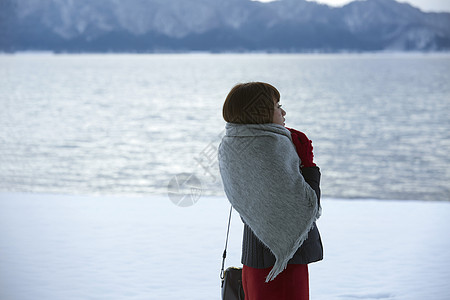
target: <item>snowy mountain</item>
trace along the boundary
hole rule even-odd
[[[450,50],[450,13],[425,13],[407,4],[389,0],[377,0],[355,1],[343,7],[336,8],[303,0],[283,0],[267,3],[246,0],[87,0],[0,0],[0,51],[45,50],[77,52],[127,51],[136,52],[203,50],[208,51],[251,51],[255,50],[288,52],[293,51],[358,51],[391,49],[398,50],[420,50],[431,51]]]

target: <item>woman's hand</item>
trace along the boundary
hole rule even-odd
[[[291,132],[292,139],[299,157],[300,157],[301,163],[301,168],[306,167],[313,167],[317,165],[313,162],[313,150],[312,141],[308,139],[306,135],[303,133],[294,129],[289,128],[285,127]]]

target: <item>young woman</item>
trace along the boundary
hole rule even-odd
[[[225,192],[234,209],[239,213],[244,223],[242,254],[243,272],[243,284],[246,300],[291,299],[309,299],[309,284],[307,264],[321,260],[323,256],[322,242],[315,221],[320,215],[320,171],[313,161],[312,144],[305,134],[285,127],[285,112],[279,103],[280,95],[277,89],[270,84],[259,82],[237,84],[228,94],[223,107],[223,116],[226,122],[226,133],[219,147],[219,164]]]

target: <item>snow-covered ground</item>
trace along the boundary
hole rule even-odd
[[[138,197],[72,196],[0,193],[0,300],[138,299],[220,299],[220,287],[219,272],[225,237],[229,205],[224,197],[203,197],[193,206],[186,208],[177,207],[165,196]],[[310,265],[311,299],[426,299],[439,300],[450,299],[450,202],[432,202],[352,200],[323,199],[323,216],[318,223],[325,249],[325,260]],[[242,223],[234,213],[226,266],[239,266]]]

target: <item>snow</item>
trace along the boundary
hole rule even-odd
[[[219,272],[225,237],[229,205],[224,197],[202,197],[195,205],[185,208],[177,207],[165,196],[134,197],[116,196],[79,196],[11,193],[0,193],[0,300],[59,299],[220,299],[220,287]],[[450,292],[448,281],[450,274],[450,241],[448,234],[450,227],[450,202],[390,201],[323,199],[323,216],[318,222],[324,244],[325,260],[310,265],[311,299],[448,299]],[[239,266],[242,224],[237,214],[233,214],[226,266]]]

